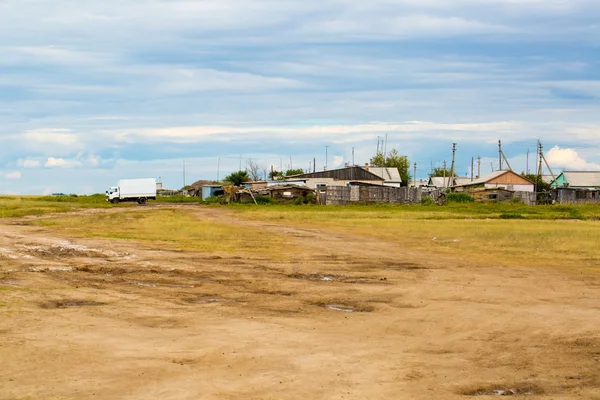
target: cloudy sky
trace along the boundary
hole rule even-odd
[[[418,178],[451,157],[452,142],[458,143],[457,170],[462,175],[468,173],[472,157],[481,156],[483,173],[497,167],[497,142],[500,138],[514,170],[525,170],[528,149],[530,168],[534,169],[536,141],[540,138],[555,172],[565,169],[600,169],[600,3],[596,0],[219,0],[79,0],[0,0],[0,193],[100,192],[121,178],[162,177],[166,187],[179,188],[183,185],[182,164],[185,159],[187,184],[198,179],[217,179],[252,160],[266,166],[306,168],[315,156],[318,168],[339,166],[351,160],[354,147],[356,163],[365,163],[377,149],[378,138],[388,137],[387,150],[394,148],[418,164]]]

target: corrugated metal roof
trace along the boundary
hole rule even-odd
[[[368,167],[368,171],[380,177],[385,181],[402,183],[402,180],[400,174],[397,168],[385,167]]]
[[[566,180],[571,187],[600,187],[600,171],[564,171],[563,173]]]

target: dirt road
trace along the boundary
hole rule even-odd
[[[537,398],[566,399],[600,399],[600,306],[598,302],[599,278],[523,266],[500,267],[490,262],[411,251],[381,240],[319,229],[245,220],[220,208],[185,208],[199,219],[252,227],[285,237],[294,250],[280,262],[261,255],[235,254],[225,255],[160,248],[148,241],[74,238],[46,228],[22,225],[20,219],[0,222],[0,399],[454,399],[514,394]]]

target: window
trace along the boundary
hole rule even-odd
[[[490,200],[497,200],[498,198],[498,194],[490,194],[489,197]]]
[[[328,185],[324,184],[316,184],[316,190],[319,192],[326,192],[326,186]]]

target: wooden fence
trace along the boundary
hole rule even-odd
[[[319,200],[319,204],[334,205],[345,205],[351,203],[373,204],[378,203],[391,203],[416,204],[421,203],[422,199],[429,196],[434,202],[437,202],[440,194],[440,190],[424,191],[420,188],[408,187],[364,186],[328,186],[325,192],[320,193]]]

